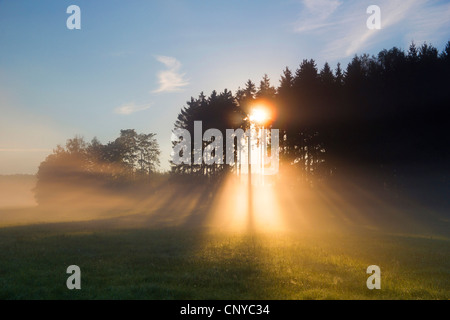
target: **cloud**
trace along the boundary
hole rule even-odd
[[[138,106],[133,103],[135,102],[131,102],[118,107],[114,110],[114,113],[122,115],[128,115],[141,111],[145,110],[150,108],[151,105],[144,105]]]
[[[450,29],[450,2],[444,3],[441,2],[439,5],[433,6],[426,6],[426,3],[422,5],[425,7],[422,11],[414,10],[411,15],[412,24],[409,32],[405,36],[405,41],[410,41],[413,39],[417,42],[425,42],[423,41],[431,42],[438,41],[438,39],[444,38],[447,42],[450,37],[449,31]]]
[[[399,37],[405,41],[397,46],[407,46],[413,40],[417,42],[425,41],[432,42],[440,37],[447,35],[450,27],[450,3],[421,0],[404,0],[400,1],[380,0],[375,3],[381,8],[381,30],[369,30],[366,26],[366,22],[369,16],[366,12],[367,7],[373,2],[365,1],[351,1],[341,2],[337,0],[304,0],[300,18],[294,25],[294,33],[312,35],[324,43],[321,54],[325,59],[335,59],[349,57],[365,50],[369,47],[390,39],[397,41]]]
[[[183,87],[187,86],[190,83],[184,78],[186,74],[178,72],[181,67],[181,63],[176,59],[172,57],[164,56],[158,56],[155,58],[169,69],[158,73],[159,84],[159,88],[153,91],[153,93],[172,92],[181,91]]]
[[[295,25],[295,31],[300,33],[301,32],[310,31],[330,26],[335,24],[326,20],[336,11],[336,9],[343,3],[337,0],[303,0],[304,10],[301,15],[299,21]]]

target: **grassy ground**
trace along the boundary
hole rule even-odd
[[[168,228],[110,229],[86,222],[50,224],[0,228],[0,299],[450,299],[450,240],[439,238],[425,238],[403,235],[396,235],[350,229],[338,233],[274,234],[214,233],[205,229]],[[73,263],[81,268],[82,290],[69,291],[66,287],[66,268]],[[368,290],[366,286],[366,268],[374,264],[381,267],[381,290]]]

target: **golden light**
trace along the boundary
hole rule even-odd
[[[250,229],[261,232],[279,232],[287,230],[287,226],[284,220],[283,212],[281,212],[281,205],[278,200],[278,192],[273,186],[269,185],[261,186],[262,185],[254,186],[252,191],[253,197],[253,210],[249,214],[248,191],[248,186],[245,182],[243,183],[236,177],[228,175],[218,192],[213,202],[210,214],[205,222],[205,226],[217,230],[237,232],[246,232]]]
[[[269,118],[268,114],[264,107],[260,106],[256,106],[258,107],[253,108],[249,118],[250,120],[251,121],[260,124],[264,124]]]

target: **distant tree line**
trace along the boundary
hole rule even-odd
[[[225,137],[225,129],[247,128],[247,115],[251,106],[263,101],[274,106],[276,116],[271,126],[280,130],[280,147],[281,166],[298,168],[298,177],[308,180],[329,178],[338,175],[350,175],[360,169],[383,175],[386,180],[393,181],[398,172],[427,167],[443,168],[448,165],[449,156],[448,111],[450,104],[450,40],[442,52],[427,43],[417,47],[413,42],[406,52],[396,47],[380,51],[377,56],[355,55],[344,71],[339,63],[334,71],[327,63],[319,70],[314,60],[303,60],[295,72],[286,67],[282,74],[278,87],[271,85],[269,77],[265,74],[258,86],[250,80],[234,94],[226,89],[220,93],[214,92],[207,98],[202,91],[198,98],[192,98],[181,110],[174,127],[188,129],[193,137],[193,121],[203,121],[203,132],[210,128],[220,129]],[[172,164],[172,173],[176,175],[216,175],[233,169],[227,165],[204,165],[192,166]]]
[[[37,183],[35,192],[38,203],[44,203],[55,200],[62,194],[94,188],[112,189],[121,187],[138,182],[148,181],[155,172],[160,163],[159,157],[160,149],[154,133],[146,134],[138,134],[134,129],[120,130],[120,136],[113,141],[103,145],[96,137],[89,143],[79,136],[67,140],[65,146],[58,145],[54,151],[40,164],[37,176]]]

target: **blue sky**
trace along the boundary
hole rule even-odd
[[[178,1],[172,0],[137,1],[27,0],[20,1],[0,0],[0,174],[23,173],[36,173],[39,164],[54,147],[77,134],[82,135],[88,140],[96,136],[104,143],[117,137],[121,129],[134,128],[140,132],[156,132],[162,150],[161,169],[167,169],[170,150],[170,135],[176,116],[187,100],[203,91],[208,94],[215,89],[221,91],[226,88],[234,91],[249,79],[258,82],[266,72],[275,86],[285,65],[294,70],[304,58],[315,58],[320,69],[326,60],[335,68],[337,62],[346,65],[355,53],[375,54],[384,48],[395,46],[406,49],[413,40],[419,44],[426,41],[441,50],[450,38],[450,3],[445,1],[406,0],[378,1],[301,0]],[[381,9],[381,30],[369,30],[366,25],[368,5],[377,4]],[[67,30],[67,7],[73,4],[81,8],[81,30]]]

